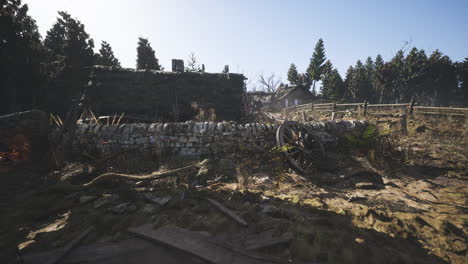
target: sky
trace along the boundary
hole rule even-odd
[[[374,57],[380,53],[385,60],[390,60],[399,49],[413,46],[425,50],[428,55],[438,49],[455,61],[461,61],[468,56],[468,0],[340,0],[286,0],[233,0],[229,1],[211,0],[23,0],[29,7],[29,13],[36,21],[43,39],[56,20],[58,11],[66,11],[83,23],[88,34],[94,39],[96,53],[102,40],[107,41],[124,67],[135,68],[138,36],[148,38],[160,63],[167,70],[171,70],[171,59],[187,60],[190,53],[194,52],[200,64],[204,64],[207,72],[221,72],[225,64],[230,66],[230,72],[243,73],[249,80],[247,85],[251,88],[256,84],[259,74],[274,74],[287,84],[287,71],[291,63],[295,64],[300,72],[305,72],[318,38],[323,38],[327,57],[344,77],[347,68],[358,60],[365,61],[368,56]]]

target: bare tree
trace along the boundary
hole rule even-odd
[[[186,71],[195,72],[201,71],[199,66],[197,62],[197,59],[194,52],[193,51],[189,54],[187,64]]]
[[[271,75],[266,76],[262,73],[261,73],[258,78],[258,84],[261,86],[262,90],[269,92],[275,92],[279,85],[281,81],[274,73],[269,74]]]

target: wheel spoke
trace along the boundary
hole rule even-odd
[[[284,152],[291,164],[297,171],[304,173],[308,170],[313,167],[314,161],[322,155],[323,155],[323,148],[319,139],[313,135],[313,133],[306,127],[299,123],[292,121],[287,121],[278,128],[276,137],[278,146],[279,147],[287,146],[287,150]]]

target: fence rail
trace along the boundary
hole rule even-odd
[[[414,102],[395,104],[369,104],[366,102],[361,103],[346,103],[342,104],[330,103],[315,104],[311,103],[308,104],[296,105],[282,109],[284,114],[288,114],[292,112],[305,112],[307,111],[323,113],[330,112],[349,112],[361,114],[365,116],[368,115],[378,115],[381,111],[397,110],[402,113],[428,115],[442,115],[461,116],[468,117],[468,108],[438,107],[417,106]]]

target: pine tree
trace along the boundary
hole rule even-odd
[[[369,102],[373,101],[375,95],[374,92],[373,81],[375,74],[375,65],[371,57],[366,58],[365,69],[365,82],[364,80],[362,95],[363,99]]]
[[[405,59],[403,67],[401,70],[402,81],[402,85],[398,94],[400,102],[409,102],[411,98],[415,96],[419,99],[421,94],[425,94],[428,86],[427,79],[427,57],[424,50],[418,50],[417,48],[413,48],[408,54]]]
[[[390,87],[391,87],[390,91],[390,96],[393,100],[393,101],[389,103],[399,103],[400,94],[403,89],[403,70],[405,62],[404,52],[401,50],[399,50],[389,63],[390,64],[391,76],[393,76]]]
[[[307,88],[310,89],[311,85],[311,81],[308,73],[298,74],[298,84],[302,85]],[[313,90],[312,92],[314,92]],[[316,95],[315,93],[314,95]]]
[[[371,80],[373,73],[374,75],[375,67],[374,63],[371,57],[368,57],[366,60],[365,66],[366,72],[367,77]]]
[[[462,101],[464,106],[468,106],[468,58],[464,58],[466,59],[464,61],[459,63],[460,65],[460,70],[459,81],[462,94]]]
[[[307,72],[309,75],[311,82],[312,80],[312,85],[313,93],[317,93],[315,91],[315,83],[320,80],[322,73],[322,71],[323,65],[326,59],[324,46],[323,41],[321,38],[317,41],[311,60],[310,58],[310,63],[308,67]]]
[[[334,101],[338,101],[343,99],[344,95],[344,83],[342,78],[339,73],[337,69],[334,69],[331,76],[331,85],[333,88],[333,92],[330,96],[330,100]]]
[[[377,102],[381,103],[380,98],[380,97],[383,87],[381,72],[384,62],[381,55],[379,53],[376,57],[374,65],[374,73],[373,77],[371,81],[373,89],[374,97],[374,101]]]
[[[49,54],[49,64],[51,67],[51,73],[57,75],[62,71],[66,69],[80,69],[87,66],[91,66],[95,63],[94,48],[94,42],[86,32],[83,24],[78,20],[71,18],[71,15],[63,11],[59,11],[57,21],[47,33],[44,44]]]
[[[430,104],[434,106],[448,105],[453,94],[453,91],[456,91],[457,87],[457,83],[456,72],[455,66],[448,56],[445,55],[438,50],[435,50],[428,59],[428,79],[429,91],[427,98]]]
[[[41,101],[45,84],[45,77],[42,73],[43,67],[41,64],[44,56],[44,51],[35,21],[28,14],[28,6],[19,0],[0,1],[0,108],[0,114],[26,110],[37,107]]]
[[[141,69],[158,70],[163,70],[163,67],[160,65],[158,60],[155,55],[155,52],[146,38],[139,37],[139,39],[137,49],[137,62],[136,67],[139,71]]]
[[[333,87],[331,81],[332,74],[333,70],[333,66],[329,59],[327,60],[324,65],[323,65],[321,78],[322,82],[322,86],[320,87],[322,98],[325,100],[329,100],[331,96],[333,93]]]
[[[97,56],[97,64],[100,65],[107,66],[111,66],[119,68],[121,68],[121,66],[119,60],[115,57],[111,47],[110,44],[105,41],[102,41],[101,46],[101,50],[100,48],[99,53]]]
[[[48,103],[48,110],[52,112],[64,113],[68,111],[72,99],[82,95],[83,89],[88,81],[89,72],[87,69],[95,64],[94,42],[87,33],[83,24],[66,12],[58,12],[59,16],[56,22],[48,32],[44,41],[44,45],[48,53],[48,73],[51,80],[47,97]]]
[[[290,67],[287,74],[287,78],[291,85],[296,85],[300,84],[300,78],[297,69],[297,68],[293,62],[290,66]]]
[[[365,67],[359,59],[354,68],[351,67],[348,71],[346,81],[348,92],[350,96],[354,103],[357,102],[362,102],[362,100],[365,100],[365,96],[367,92],[366,75],[366,71]]]
[[[333,68],[333,65],[328,59],[327,62],[324,64],[322,78],[322,84],[321,91],[323,99],[330,102],[335,101],[342,99],[344,93],[343,92],[344,84],[342,79],[337,69]]]
[[[345,89],[345,99],[350,100],[354,100],[355,102],[354,93],[355,95],[354,87],[352,81],[352,80],[354,73],[354,68],[353,66],[349,66],[349,67],[347,70],[344,83]]]

